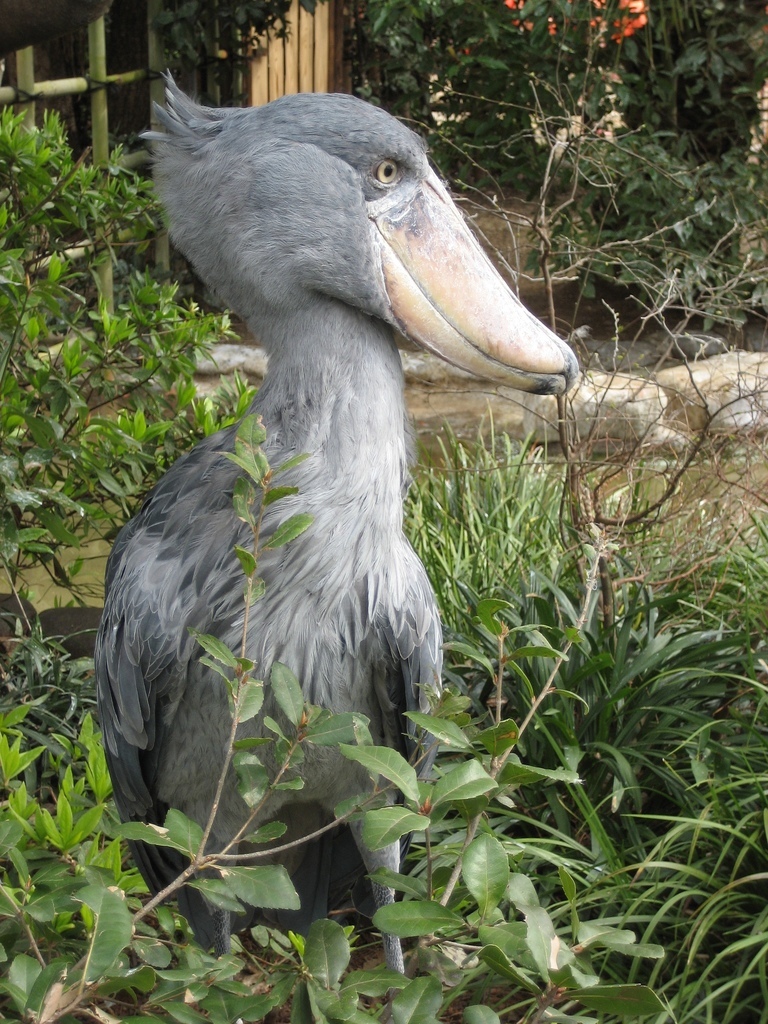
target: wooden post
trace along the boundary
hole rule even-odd
[[[35,92],[34,71],[34,51],[32,46],[17,51],[16,56],[18,89],[28,96],[33,96]],[[35,128],[36,118],[36,106],[34,100],[30,100],[26,104],[24,112],[24,127],[29,130]]]
[[[89,24],[88,29],[89,51],[89,70],[91,81],[92,154],[94,164],[108,165],[109,156],[108,112],[105,26],[103,17]],[[111,312],[114,304],[113,275],[111,253],[107,245],[107,258],[96,267],[100,293]],[[99,238],[106,246],[106,238],[102,233]]]

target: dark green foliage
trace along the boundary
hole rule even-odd
[[[0,808],[0,943],[8,959],[0,984],[2,1012],[20,1015],[47,1002],[64,1014],[81,976],[96,983],[79,1006],[107,1005],[124,1019],[256,1021],[291,998],[293,1021],[371,1020],[388,988],[396,988],[395,1019],[430,1024],[465,1004],[467,1024],[496,1024],[497,1019],[534,1019],[549,1006],[561,1021],[671,1020],[660,995],[681,1022],[764,1020],[766,805],[768,742],[764,635],[758,618],[738,615],[741,588],[748,583],[756,609],[768,598],[768,554],[762,529],[727,547],[698,574],[702,587],[724,581],[704,620],[689,583],[663,588],[632,582],[615,585],[615,619],[605,625],[593,583],[599,552],[626,578],[628,550],[561,542],[557,519],[561,469],[498,438],[492,450],[452,444],[445,467],[419,476],[411,509],[412,535],[440,591],[449,637],[449,690],[429,718],[413,715],[416,726],[428,725],[441,748],[435,781],[424,784],[394,750],[372,747],[364,720],[299,706],[297,683],[285,666],[276,666],[270,685],[277,688],[281,718],[272,724],[283,765],[274,779],[258,764],[258,746],[233,752],[249,803],[261,807],[273,788],[298,782],[290,775],[306,743],[343,743],[346,754],[403,795],[402,807],[368,806],[364,830],[373,847],[416,828],[409,875],[380,874],[404,894],[401,902],[378,913],[375,924],[410,940],[422,975],[409,982],[378,967],[347,972],[359,934],[332,921],[317,922],[305,938],[257,928],[258,956],[242,951],[216,961],[189,944],[181,923],[165,905],[134,915],[135,937],[128,930],[140,882],[125,860],[108,800],[109,782],[90,717],[67,723],[67,692],[78,719],[89,707],[82,665],[46,661],[36,640],[19,647],[13,659],[13,689],[0,709],[0,764],[8,797]],[[223,907],[254,898],[290,901],[288,878],[257,864],[198,882]],[[258,712],[262,683],[249,679],[250,663],[202,638],[208,656],[232,682],[233,708],[242,719]],[[201,827],[172,811],[162,832],[135,825],[143,838],[195,855]],[[272,479],[253,430],[241,436],[240,456],[267,489]],[[278,849],[283,829],[273,822],[252,838]],[[255,553],[245,575],[258,580],[258,521],[253,521]],[[592,568],[585,590],[578,555]],[[648,561],[665,561],[647,538]],[[53,984],[66,966],[63,989]],[[30,934],[41,956],[30,955]]]
[[[238,92],[238,82],[241,89],[254,38],[270,30],[284,32],[283,24],[292,0],[166,0],[154,21],[162,36],[167,57],[173,67],[193,72],[203,69],[208,93],[213,94],[214,86],[222,100],[239,105],[244,99]],[[319,0],[300,0],[302,6],[312,14]],[[298,26],[293,26],[293,31],[298,31]]]
[[[112,166],[107,172],[73,159],[57,118],[49,115],[41,132],[24,132],[20,118],[7,108],[0,116],[0,221],[5,243],[0,255],[0,557],[13,579],[28,566],[40,562],[61,582],[67,583],[67,572],[56,551],[114,533],[157,477],[200,430],[211,431],[222,425],[217,402],[197,401],[192,376],[195,358],[228,325],[224,319],[201,315],[194,306],[177,303],[177,286],[155,281],[142,265],[143,239],[155,230],[156,209],[146,180]],[[115,312],[98,300],[93,274],[95,265],[112,257],[117,263]],[[249,397],[242,387],[233,402],[241,412]]]
[[[647,5],[648,23],[622,36],[633,16],[615,0],[528,0],[508,7],[502,0],[437,3],[432,0],[373,0],[366,6],[359,90],[427,127],[434,156],[453,180],[534,201],[528,209],[534,240],[528,271],[580,277],[586,295],[594,294],[596,277],[630,286],[638,302],[673,326],[698,315],[710,323],[742,323],[748,310],[765,314],[767,273],[764,240],[768,170],[758,122],[757,95],[768,75],[768,18],[764,5],[746,0],[702,4],[687,0],[657,0]]]
[[[553,670],[545,649],[575,638],[553,680],[555,688],[514,750],[526,762],[505,775],[518,783],[514,798],[488,818],[494,835],[515,845],[556,925],[571,914],[554,867],[565,868],[577,884],[579,915],[598,929],[601,922],[632,929],[640,941],[663,945],[666,956],[651,967],[639,958],[625,974],[600,959],[608,978],[649,982],[667,998],[679,1021],[764,1020],[766,935],[764,898],[768,761],[767,647],[764,608],[768,583],[768,546],[761,516],[735,543],[725,542],[713,507],[709,548],[691,547],[690,555],[702,560],[695,573],[681,573],[677,587],[625,583],[614,587],[615,618],[606,626],[596,594],[585,591],[574,547],[560,545],[553,520],[562,471],[524,450],[516,453],[497,444],[493,453],[453,445],[446,468],[423,477],[414,504],[414,523],[440,516],[441,528],[413,535],[434,580],[444,579],[451,556],[457,571],[440,595],[449,624],[461,623],[449,644],[449,678],[471,698],[475,715],[482,715],[494,694],[500,634],[489,617],[507,625],[504,716],[520,724]],[[681,568],[679,539],[688,529],[679,521],[672,536],[646,534],[640,547],[650,563]],[[432,852],[436,864],[450,865],[458,848],[449,828],[441,842],[433,825]],[[611,556],[615,577],[640,578],[629,559],[631,547],[618,544]],[[565,770],[579,773],[578,786],[551,774]],[[691,523],[700,512],[690,507]]]

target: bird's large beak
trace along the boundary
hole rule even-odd
[[[579,368],[571,349],[526,309],[492,265],[433,171],[404,202],[377,201],[369,206],[374,239],[379,252],[384,283],[394,320],[404,335],[453,364],[476,375],[526,391],[557,394],[565,392],[574,382]]]

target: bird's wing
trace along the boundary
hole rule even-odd
[[[395,670],[389,675],[388,684],[390,705],[399,718],[399,731],[405,738],[405,748],[409,759],[418,761],[418,772],[423,777],[428,774],[434,759],[434,753],[427,756],[419,753],[425,742],[424,734],[409,720],[401,718],[407,712],[429,712],[429,693],[437,694],[441,691],[442,655],[442,631],[439,614],[433,592],[422,564],[409,545],[405,566],[407,577],[404,600],[389,605],[379,628],[395,662]]]
[[[232,584],[240,570],[233,552],[237,522],[232,511],[232,489],[239,469],[222,456],[229,440],[227,430],[206,440],[174,465],[149,496],[139,514],[120,533],[108,561],[104,612],[96,643],[95,666],[100,720],[119,812],[123,819],[154,820],[162,813],[156,795],[157,762],[174,707],[183,696],[189,665],[199,647],[189,628],[210,632],[234,613],[233,605],[242,604],[242,588]]]

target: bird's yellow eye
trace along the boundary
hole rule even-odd
[[[389,158],[380,162],[375,169],[375,175],[379,183],[386,185],[392,184],[398,179],[399,171],[397,163]]]

